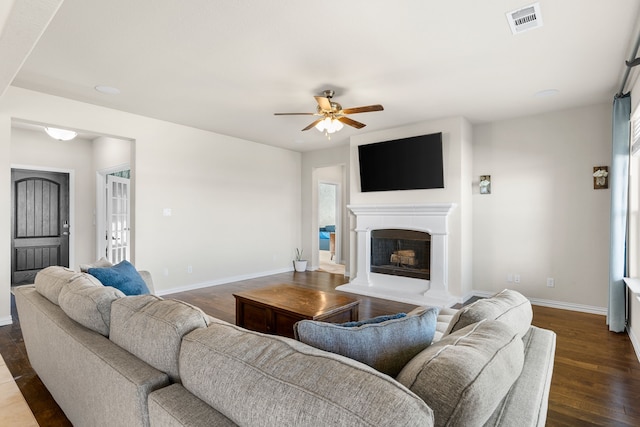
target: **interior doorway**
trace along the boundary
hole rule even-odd
[[[13,168],[11,172],[12,203],[11,212],[12,235],[11,242],[11,285],[34,283],[36,273],[49,266],[56,265],[70,267],[70,238],[72,221],[70,215],[70,180],[69,173],[38,170],[30,170]]]
[[[343,170],[342,166],[322,168],[318,170],[317,203],[318,245],[318,269],[335,274],[345,274],[345,267],[343,263],[342,245],[343,201],[342,192]]]
[[[104,257],[114,264],[118,263],[124,260],[131,261],[131,206],[130,173],[129,164],[97,172],[97,228],[97,250],[98,258]]]

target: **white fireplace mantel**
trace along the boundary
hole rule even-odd
[[[448,307],[458,302],[448,291],[448,216],[457,205],[453,203],[438,203],[436,204],[410,204],[348,205],[349,210],[356,216],[357,263],[356,275],[351,282],[336,288],[343,291],[415,304],[443,307]],[[431,234],[430,280],[419,279],[375,273],[371,273],[371,231],[381,229],[400,229],[420,231]]]

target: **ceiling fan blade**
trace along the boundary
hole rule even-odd
[[[315,98],[318,104],[323,111],[332,111],[331,103],[329,99],[325,97],[320,96],[316,96],[313,98]]]
[[[382,105],[376,104],[377,105],[373,105],[358,107],[343,109],[343,113],[346,114],[350,114],[361,113],[366,112],[381,111],[384,109]]]
[[[301,130],[304,131],[308,130],[316,126],[317,124],[323,120],[323,118],[322,118],[313,122],[303,129]]]
[[[274,113],[274,115],[314,115],[317,113]]]
[[[347,117],[341,116],[343,117],[339,117],[336,119],[343,123],[358,129],[360,129],[366,126],[366,124],[356,121]]]

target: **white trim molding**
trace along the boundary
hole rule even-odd
[[[532,305],[544,306],[545,307],[574,311],[588,313],[607,316],[607,307],[601,307],[578,304],[560,301],[550,300],[535,298],[528,298]],[[496,292],[476,290],[472,292],[473,296],[488,298],[496,294]]]

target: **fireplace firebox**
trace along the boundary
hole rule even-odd
[[[371,231],[371,262],[370,271],[376,273],[407,277],[426,280],[430,280],[431,237],[429,233],[419,231],[399,229],[381,229]]]

